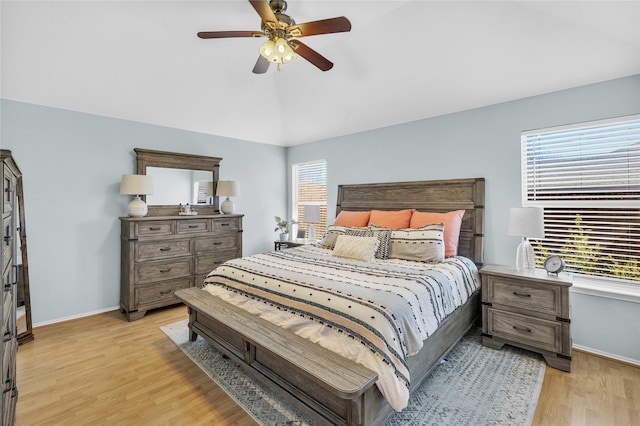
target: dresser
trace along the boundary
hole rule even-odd
[[[505,343],[540,353],[549,365],[558,369],[569,372],[571,365],[571,333],[569,289],[572,285],[570,277],[565,275],[556,276],[537,269],[531,273],[522,273],[511,267],[498,265],[487,265],[480,270],[482,281],[482,303],[483,345],[497,349],[501,349]]]
[[[121,273],[120,306],[129,321],[138,320],[146,314],[147,310],[175,304],[181,302],[173,295],[176,290],[201,285],[207,274],[225,261],[242,256],[242,215],[163,216],[137,218],[129,217],[121,217]]]
[[[18,346],[16,318],[16,285],[18,281],[19,264],[18,255],[18,234],[17,229],[18,223],[17,192],[18,180],[21,174],[9,151],[3,149],[0,154],[2,159],[3,176],[2,231],[2,274],[3,296],[0,306],[0,318],[2,318],[2,341],[0,345],[0,361],[2,365],[1,379],[2,389],[2,395],[0,400],[1,414],[1,425],[10,425],[14,424],[15,411],[18,395],[16,379],[16,354]]]

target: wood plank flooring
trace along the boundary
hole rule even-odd
[[[35,328],[35,340],[20,346],[17,358],[17,368],[19,396],[16,417],[16,426],[36,425],[256,425],[254,421],[181,351],[166,336],[159,327],[188,317],[184,305],[149,312],[143,319],[130,323],[117,311]],[[575,351],[571,374],[548,368],[533,425],[640,425],[640,368]]]

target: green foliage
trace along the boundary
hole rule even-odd
[[[287,221],[278,216],[275,216],[275,220],[277,225],[274,230],[275,231],[280,231],[280,233],[284,233],[286,234],[290,233],[290,225],[296,224],[297,223],[294,219],[290,222]]]
[[[560,254],[565,261],[569,270],[588,275],[596,275],[613,276],[623,279],[640,281],[640,262],[636,259],[630,259],[626,262],[622,262],[609,254],[606,255],[601,252],[600,245],[589,241],[589,235],[593,230],[584,228],[582,217],[578,214],[575,219],[574,225],[569,231],[570,237],[560,249]],[[545,259],[551,254],[548,249],[538,243],[536,249],[536,266],[542,267]]]

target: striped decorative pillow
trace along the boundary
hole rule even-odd
[[[444,242],[444,224],[435,224],[420,228],[395,230],[391,231],[389,254],[389,259],[398,259],[425,262],[439,262],[444,260],[445,247]]]

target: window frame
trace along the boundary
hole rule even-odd
[[[291,194],[292,204],[291,216],[292,220],[296,222],[294,236],[297,235],[298,229],[308,229],[308,225],[301,220],[299,213],[299,205],[319,205],[321,210],[321,218],[320,222],[314,223],[317,238],[320,238],[325,232],[327,224],[327,159],[318,159],[294,163],[291,165],[292,187]],[[305,202],[299,202],[299,168],[306,166],[318,166],[323,164],[324,168],[322,172],[324,175],[324,199],[315,201]]]

